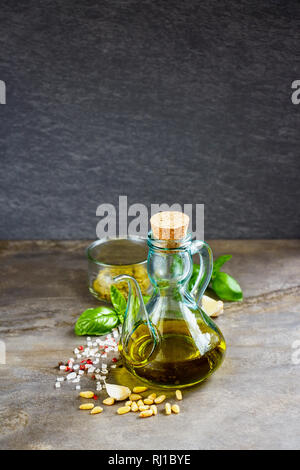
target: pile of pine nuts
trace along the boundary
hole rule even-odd
[[[117,409],[117,414],[120,415],[126,414],[130,412],[140,412],[139,417],[144,418],[156,416],[158,412],[157,405],[162,404],[166,399],[166,395],[161,394],[158,397],[156,393],[150,393],[147,397],[144,397],[140,394],[148,390],[148,388],[143,386],[137,386],[133,388],[133,393],[130,394],[124,406],[122,406]],[[86,403],[79,406],[79,410],[90,410],[90,414],[97,414],[102,412],[104,410],[100,406],[96,406],[92,403]],[[176,404],[171,404],[167,402],[164,407],[165,415],[178,414],[180,413],[180,407]],[[89,399],[94,397],[94,393],[90,391],[86,391],[79,394],[80,397]],[[111,406],[115,404],[115,399],[110,397],[103,400],[103,404],[107,406]],[[178,401],[182,401],[182,392],[176,389],[175,396]]]

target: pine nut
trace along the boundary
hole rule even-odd
[[[119,408],[118,407],[117,413],[120,415],[125,414],[129,412],[130,412],[130,407],[128,406],[124,406]]]
[[[147,405],[152,405],[153,403],[153,399],[146,398],[145,400],[144,398],[144,404]]]
[[[182,394],[181,390],[176,390],[175,394],[177,399],[178,400],[182,400]]]
[[[139,406],[143,406],[144,404],[142,400],[138,400],[137,404],[138,408]]]
[[[134,401],[136,401],[142,399],[142,396],[138,394],[132,394],[129,396],[129,400]]]
[[[180,409],[178,405],[177,404],[173,404],[175,405],[172,405],[171,410],[176,414],[180,413]]]
[[[125,406],[131,406],[132,405],[132,401],[128,400],[130,401],[126,401],[125,404]]]
[[[90,391],[84,391],[80,392],[79,396],[83,398],[93,398],[94,396],[94,392]]]
[[[170,403],[166,403],[165,406],[165,411],[166,415],[171,415],[171,407]]]
[[[150,394],[147,398],[150,399],[155,400],[157,396],[157,394],[155,393]]]
[[[166,397],[165,395],[161,395],[159,396],[154,400],[155,404],[159,404],[163,402],[166,398]]]
[[[150,406],[150,409],[153,411],[153,415],[157,415],[158,411],[157,410],[156,404],[155,406],[154,404]]]
[[[149,389],[147,388],[149,387],[141,386],[137,386],[133,388],[133,392],[136,393],[141,393]]]
[[[94,408],[94,404],[90,403],[84,403],[86,404],[81,404],[79,407],[80,410],[90,410]]]
[[[90,414],[98,414],[102,412],[103,410],[104,409],[99,406],[97,406],[93,408],[90,412]]]
[[[139,407],[139,411],[145,411],[149,409],[150,408],[149,405],[142,405],[140,406]]]
[[[115,399],[111,397],[109,397],[103,400],[103,404],[110,406],[114,404],[115,403]]]
[[[151,409],[147,409],[149,410],[142,411],[139,416],[142,418],[152,417],[151,416],[153,415],[153,411]]]
[[[139,410],[139,408],[136,402],[133,402],[131,406],[131,411],[135,412]]]

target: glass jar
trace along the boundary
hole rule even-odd
[[[88,288],[92,295],[99,300],[103,301],[110,302],[110,287],[114,283],[113,278],[124,273],[131,276],[138,280],[143,295],[148,295],[152,291],[150,282],[147,273],[147,241],[140,237],[129,236],[126,238],[111,238],[107,237],[92,243],[86,250],[86,254],[88,261]],[[117,288],[128,298],[128,283],[125,281],[118,284]]]

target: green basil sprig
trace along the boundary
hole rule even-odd
[[[104,335],[111,332],[113,328],[123,323],[127,305],[126,298],[113,284],[110,289],[111,301],[114,308],[102,306],[95,308],[89,308],[82,313],[75,324],[75,334],[80,336],[83,335]],[[138,311],[139,307],[139,302],[137,297],[132,304],[134,307],[134,311]],[[143,296],[145,304],[150,300],[150,296]]]
[[[243,294],[240,286],[234,278],[228,274],[224,272],[218,272],[213,280],[211,281],[210,286],[219,297],[220,299],[230,301],[241,301],[243,298]]]
[[[220,268],[228,261],[232,258],[232,255],[221,255],[214,263],[213,270],[210,285],[211,289],[217,294],[220,299],[228,301],[239,301],[243,300],[243,293],[241,288],[237,281],[233,277],[228,274],[224,272],[220,272]]]
[[[241,301],[243,298],[243,293],[241,288],[237,281],[233,277],[226,273],[220,271],[220,268],[228,261],[232,258],[232,255],[222,255],[214,261],[214,263],[211,280],[209,286],[217,295],[220,299],[228,301]],[[200,267],[198,264],[194,264],[193,268],[193,272],[189,282],[189,290],[191,291],[197,279],[199,273]]]
[[[127,301],[123,295],[116,287],[112,285],[110,291],[112,304],[114,308],[102,306],[95,308],[89,308],[82,313],[75,324],[75,335],[104,335],[111,332],[113,328],[123,323],[125,311],[126,311]]]
[[[125,313],[127,305],[127,302],[125,298],[118,288],[117,289],[113,284],[110,289],[111,302],[119,318],[120,323],[123,323]]]
[[[109,333],[114,328],[119,324],[119,318],[117,313],[112,308],[108,307],[101,306],[96,308],[89,308],[82,313],[78,319],[75,325],[75,334],[80,336],[83,335],[104,335]]]

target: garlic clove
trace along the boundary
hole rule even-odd
[[[118,401],[126,400],[129,396],[131,394],[131,390],[127,387],[114,384],[110,384],[106,383],[106,390],[109,396],[113,398]]]
[[[221,300],[217,301],[205,295],[203,295],[202,300],[202,308],[207,315],[211,317],[217,317],[224,312],[224,304]]]

